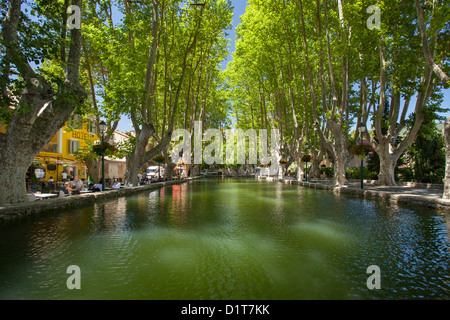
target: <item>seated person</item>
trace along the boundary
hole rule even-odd
[[[117,180],[119,179],[115,179],[114,184],[112,186],[113,189],[120,189],[121,187],[121,183]]]
[[[76,191],[76,189],[72,187],[69,183],[70,182],[65,182],[64,185],[61,190],[66,194],[70,194],[70,192],[72,192]]]
[[[73,195],[77,195],[81,194],[80,189],[79,191],[74,183],[71,183],[70,186],[71,194]]]
[[[102,187],[102,184],[94,184],[94,182],[90,182],[89,185],[89,186],[88,190],[95,191],[93,192],[101,191]]]

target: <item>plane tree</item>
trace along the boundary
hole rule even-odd
[[[20,0],[10,0],[0,5],[1,33],[0,59],[1,63],[0,86],[1,93],[0,120],[3,128],[0,133],[0,204],[12,204],[27,201],[27,193],[25,180],[26,172],[33,160],[69,118],[74,110],[86,100],[86,93],[80,82],[81,30],[77,28],[67,29],[67,13],[68,1],[48,1],[40,0],[30,4]],[[63,77],[46,77],[39,66],[46,58],[56,61],[63,67]],[[72,4],[82,8],[82,0],[73,0]]]

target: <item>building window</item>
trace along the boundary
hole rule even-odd
[[[96,125],[92,122],[94,121],[88,121],[88,131],[91,135],[95,135],[97,134]]]
[[[44,152],[57,153],[57,143],[52,141],[48,143],[41,151]]]
[[[80,148],[81,150],[81,142],[78,140],[70,139],[69,142],[69,153],[70,155],[74,155]]]

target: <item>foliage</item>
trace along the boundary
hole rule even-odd
[[[352,153],[358,157],[359,159],[363,159],[369,155],[371,153],[375,151],[371,145],[365,144],[358,144],[352,147]]]
[[[346,175],[347,179],[361,179],[361,169],[359,168],[355,168],[351,167],[353,168],[347,168],[346,171]],[[363,178],[367,180],[375,180],[376,176],[377,178],[378,173],[373,171],[370,171],[370,169],[366,167],[364,167],[363,172]]]
[[[102,156],[102,152],[104,152],[104,156],[113,159],[119,159],[124,157],[124,152],[121,150],[119,145],[115,144],[111,144],[107,142],[94,141],[90,140],[91,141],[87,141],[87,145],[77,151],[75,154],[77,161],[84,162],[88,160],[93,160],[98,159]]]
[[[444,140],[441,134],[437,131],[436,126],[432,124],[427,125],[422,127],[414,144],[409,148],[404,156],[404,162],[408,164],[400,169],[401,175],[403,179],[412,179],[408,181],[413,181],[427,183],[442,183],[445,173],[445,164],[446,158],[445,153]]]
[[[283,157],[291,156],[296,159],[307,141],[311,149],[321,149],[334,159],[337,175],[342,175],[345,163],[351,157],[352,145],[358,139],[358,135],[350,135],[350,130],[359,122],[372,123],[374,129],[371,138],[365,137],[376,151],[383,155],[382,160],[393,157],[397,159],[414,140],[417,127],[409,126],[408,114],[425,114],[442,87],[427,71],[420,34],[417,30],[417,14],[414,1],[380,1],[376,4],[381,9],[382,21],[378,29],[368,29],[367,24],[367,8],[375,3],[368,1],[294,1],[254,0],[249,3],[237,29],[236,51],[225,72],[230,88],[233,105],[233,115],[239,128],[267,129],[271,126],[280,129],[282,140],[280,151]],[[446,26],[449,20],[448,6],[438,1],[429,4],[425,16],[430,42],[433,42],[436,62],[448,71],[448,34]],[[389,172],[383,174],[383,179],[390,181]],[[363,155],[367,150],[363,150],[357,154]],[[317,150],[310,150],[314,156]],[[411,110],[413,103],[417,108]]]
[[[64,11],[64,0],[53,1],[37,0],[32,2],[28,0],[21,13],[18,28],[19,35],[18,40],[23,53],[27,57],[28,61],[37,66],[43,63],[48,59],[58,59],[60,48],[64,45],[65,41],[61,36],[61,26],[60,13]],[[8,107],[16,104],[15,97],[20,97],[26,85],[23,78],[17,68],[14,64],[13,59],[6,54],[7,48],[4,38],[0,36],[0,89],[2,94],[0,96],[0,124],[8,124],[15,110]],[[0,8],[0,22],[6,15],[8,6],[6,1],[2,1]],[[54,85],[62,84],[62,79],[58,81],[53,82]]]
[[[128,139],[121,141],[123,142],[116,143],[116,145],[118,152],[118,158],[124,158],[129,156],[133,154],[136,146],[136,138],[133,134],[128,134]]]
[[[406,182],[411,182],[415,180],[414,175],[414,173],[411,167],[402,167],[397,169],[399,180]]]
[[[321,167],[320,169],[320,173],[321,175],[325,173],[327,178],[331,178],[334,177],[334,168],[332,167]]]
[[[92,150],[94,153],[100,156],[106,156],[110,155],[114,156],[117,151],[116,147],[113,145],[107,142],[101,142],[97,144],[95,144],[93,145]]]
[[[312,159],[311,155],[304,155],[301,160],[303,162],[310,162]]]
[[[162,155],[158,155],[154,157],[153,156],[152,160],[157,163],[160,164],[165,162],[166,160],[166,158]]]
[[[269,164],[259,163],[259,167],[270,167],[271,166],[271,162],[267,163]]]

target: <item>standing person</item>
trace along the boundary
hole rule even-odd
[[[62,180],[63,182],[67,182],[67,175],[68,177],[67,172],[63,171],[61,175],[62,175]]]

